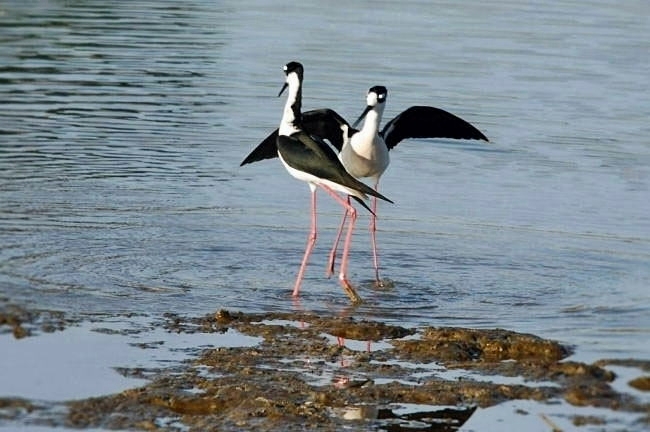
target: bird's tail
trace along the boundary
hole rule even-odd
[[[381,199],[390,203],[393,203],[393,201],[389,199],[374,189],[370,187],[364,183],[358,180],[354,179],[355,183],[355,189],[365,194],[377,197],[377,198]]]

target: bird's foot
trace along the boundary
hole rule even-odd
[[[389,289],[394,288],[395,284],[393,280],[389,279],[382,279],[376,278],[373,284],[373,285],[375,289]]]
[[[354,288],[344,275],[340,275],[339,278],[342,287],[344,291],[348,296],[353,304],[359,304],[363,301]]]

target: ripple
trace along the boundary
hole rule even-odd
[[[257,1],[241,4],[198,1],[181,5],[145,1],[127,9],[111,3],[48,4],[35,8],[15,2],[2,6],[0,66],[0,245],[0,290],[4,297],[61,308],[101,312],[206,313],[221,307],[256,312],[293,309],[425,325],[504,327],[563,339],[600,352],[624,354],[629,332],[648,329],[648,273],[650,152],[645,139],[650,109],[638,85],[645,77],[646,23],[642,1],[616,6],[597,0],[587,11],[577,3],[472,5],[451,2],[438,9],[411,1],[397,15],[382,2],[328,10],[308,1],[279,15],[272,5]],[[239,168],[239,161],[277,124],[283,101],[276,96],[287,56],[306,63],[305,109],[332,107],[348,118],[359,114],[367,88],[379,83],[391,88],[386,119],[415,104],[435,105],[462,116],[486,131],[492,142],[413,139],[396,147],[380,188],[397,203],[379,208],[379,236],[382,276],[395,282],[390,289],[373,290],[366,214],[361,214],[354,240],[350,273],[366,303],[351,308],[336,280],[323,278],[326,257],[341,211],[319,194],[319,238],[299,301],[291,300],[291,289],[302,254],[309,222],[307,188],[289,178],[276,160]]]

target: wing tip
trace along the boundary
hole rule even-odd
[[[354,195],[348,195],[351,197],[370,212],[372,214],[376,216],[374,212],[371,209],[364,201],[364,200]]]
[[[369,188],[370,190],[370,192],[366,191],[367,194],[374,196],[377,198],[381,199],[392,204],[394,204],[394,202],[377,191],[371,188]]]
[[[486,135],[479,131],[478,130],[479,136],[475,139],[482,140],[488,142],[490,142]]]

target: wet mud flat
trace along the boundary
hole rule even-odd
[[[61,330],[77,321],[66,317],[64,313],[60,311],[33,309],[26,308],[22,306],[10,303],[5,299],[0,299],[0,334],[10,331],[17,340],[31,335],[35,332],[52,332]]]
[[[650,361],[628,359],[603,360],[590,364],[566,360],[572,349],[554,341],[501,329],[482,330],[451,327],[408,328],[378,322],[303,313],[248,314],[221,310],[203,317],[190,317],[168,314],[155,323],[171,334],[226,334],[257,339],[255,343],[237,347],[217,346],[199,350],[188,360],[157,368],[119,368],[118,372],[125,376],[148,379],[146,385],[111,395],[63,402],[55,408],[43,402],[0,396],[0,421],[29,422],[56,427],[149,430],[227,431],[232,430],[321,430],[453,431],[465,424],[477,410],[517,400],[527,400],[550,405],[562,403],[574,407],[592,407],[628,413],[634,418],[632,428],[645,431],[650,425],[650,405],[647,398],[637,398],[613,385],[616,375],[607,366],[616,365],[633,367],[640,372],[625,385],[642,392],[649,392]],[[62,315],[5,308],[0,315],[0,330],[6,333],[20,327],[32,334],[31,328],[52,329],[74,324],[74,320],[66,321]],[[596,415],[567,414],[572,425],[608,428],[608,417]],[[549,417],[520,410],[516,415],[532,417],[545,431],[563,430]],[[141,344],[141,350],[156,350],[165,342]]]

